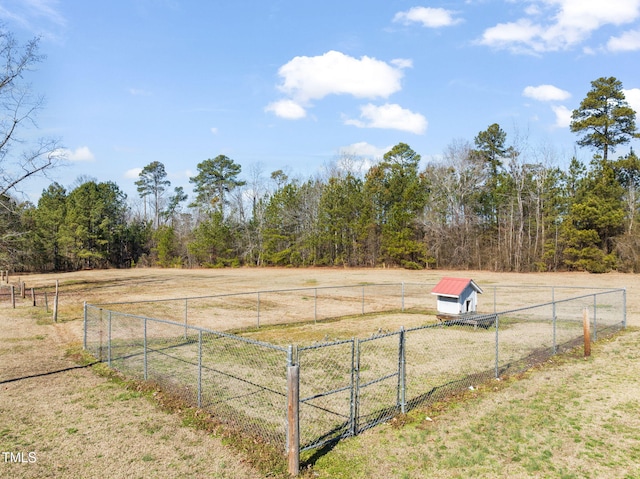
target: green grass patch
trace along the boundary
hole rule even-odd
[[[266,477],[280,478],[284,479],[288,477],[286,460],[281,451],[257,437],[250,437],[240,431],[236,431],[215,420],[215,418],[206,412],[191,405],[182,398],[167,391],[154,382],[133,380],[119,372],[110,368],[104,363],[93,364],[92,369],[97,375],[107,378],[110,382],[123,390],[115,395],[116,401],[125,401],[135,398],[143,397],[165,411],[176,415],[181,418],[181,423],[183,427],[195,428],[221,438],[224,444],[234,449],[242,454],[252,466],[264,473]],[[95,358],[77,347],[70,350],[67,355],[76,359],[82,364],[87,364],[95,362]],[[152,425],[146,425],[144,432],[151,436],[160,430]],[[149,456],[149,461],[155,460],[154,456]]]
[[[604,365],[619,360],[616,347],[607,348],[617,342],[625,342],[633,332],[633,345],[640,348],[640,334],[633,330],[619,333],[593,345],[591,358],[584,358],[581,346],[553,357],[528,371],[497,381],[491,380],[479,385],[473,390],[462,391],[391,421],[385,426],[342,441],[323,454],[306,453],[307,477],[324,478],[410,477],[415,478],[520,477],[571,478],[602,477],[640,477],[639,455],[640,421],[636,418],[640,402],[635,396],[618,398],[598,373]],[[630,375],[629,366],[620,363],[620,367],[607,367],[606,381],[619,384]]]

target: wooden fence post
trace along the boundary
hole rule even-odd
[[[59,291],[59,282],[60,281],[56,280],[56,284],[54,301],[53,312],[53,318],[54,322],[57,322],[58,312]]]
[[[591,353],[590,325],[589,321],[588,308],[584,308],[583,313],[583,320],[584,342],[584,356],[589,357]]]
[[[292,365],[287,367],[288,408],[287,412],[288,424],[288,471],[291,476],[298,476],[299,472],[299,455],[300,451],[299,436],[299,365]]]
[[[14,285],[12,285],[10,286],[11,290],[11,296],[12,308],[15,309],[15,289]]]
[[[31,294],[32,304],[35,308],[36,305],[36,301],[35,290],[32,286],[31,290]]]

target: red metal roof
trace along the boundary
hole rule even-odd
[[[483,292],[472,279],[466,278],[460,278],[444,277],[433,289],[431,293],[442,296],[459,297],[471,282],[472,287],[479,293]]]

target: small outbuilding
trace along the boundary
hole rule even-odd
[[[437,296],[437,307],[438,313],[445,315],[459,315],[472,313],[476,312],[478,302],[477,295],[483,293],[482,289],[471,279],[465,278],[460,278],[444,277],[433,289],[431,293]]]

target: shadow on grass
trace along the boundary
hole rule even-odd
[[[0,380],[0,384],[3,384],[15,382],[23,380],[47,376],[66,372],[74,370],[87,368],[100,363],[100,361],[95,361],[90,363],[82,365],[74,366],[57,370],[40,373],[21,377],[4,380]]]

